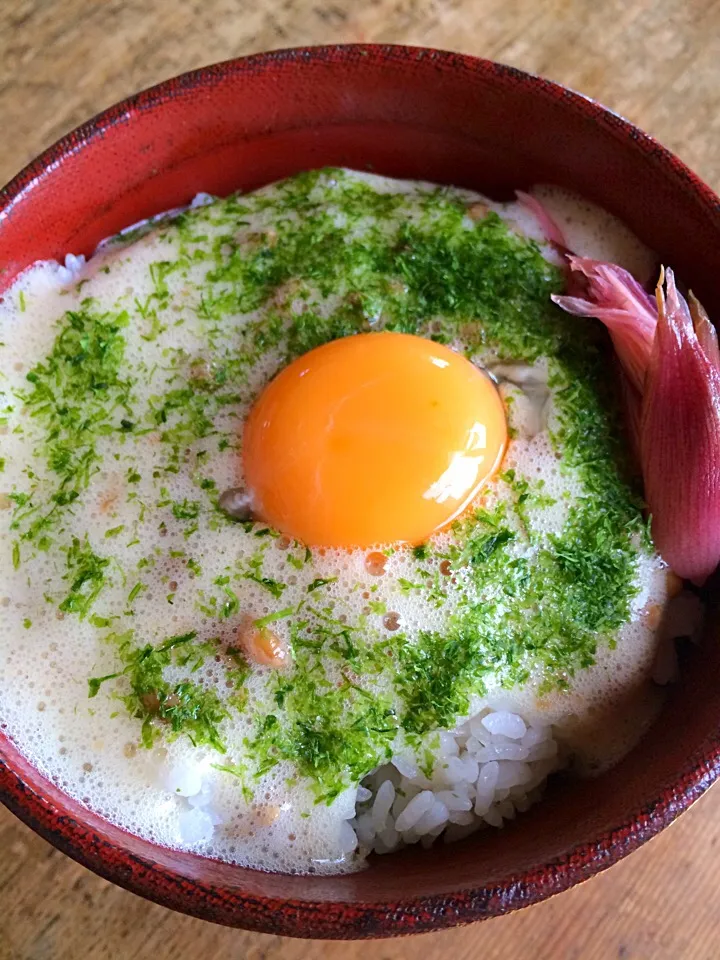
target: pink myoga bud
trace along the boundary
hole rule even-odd
[[[665,294],[662,274],[657,289],[658,319],[656,336],[647,373],[643,397],[641,431],[641,456],[645,493],[652,519],[652,536],[659,553],[677,574],[700,585],[720,563],[720,368],[718,364],[717,339],[704,311],[696,301],[692,314],[686,302],[677,290],[672,270],[667,269]]]

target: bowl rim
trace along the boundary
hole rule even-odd
[[[720,728],[687,761],[668,788],[642,808],[630,811],[619,826],[571,849],[563,855],[496,882],[437,895],[362,902],[311,898],[290,900],[217,887],[136,855],[81,821],[44,794],[13,765],[12,754],[20,753],[0,731],[0,801],[30,828],[73,859],[108,880],[150,900],[199,918],[255,931],[310,938],[343,939],[399,935],[441,929],[505,913],[541,901],[604,870],[661,831],[698,799],[720,775]],[[429,58],[448,69],[462,68],[470,74],[533,86],[536,96],[561,100],[567,109],[598,122],[617,140],[632,140],[666,178],[683,183],[719,219],[720,200],[704,182],[667,148],[622,116],[582,93],[531,73],[487,59],[432,48],[397,44],[337,44],[277,49],[208,65],[160,82],[108,107],[46,148],[0,190],[0,223],[63,159],[83,150],[133,112],[156,108],[179,91],[211,86],[230,76],[271,70],[284,63],[307,64],[326,61],[349,63],[365,57],[379,65]],[[332,922],[322,921],[322,913],[332,914]]]

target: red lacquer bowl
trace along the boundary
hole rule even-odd
[[[67,251],[89,254],[100,239],[141,218],[184,203],[200,190],[221,194],[257,186],[304,169],[331,164],[500,192],[540,181],[559,183],[586,195],[622,217],[691,286],[713,315],[720,316],[717,252],[720,247],[720,200],[686,168],[654,140],[596,103],[552,83],[491,62],[431,50],[400,47],[350,46],[282,51],[224,63],[173,79],[109,110],[47,150],[0,193],[0,293],[25,266],[40,258],[62,258]],[[51,843],[104,877],[166,906],[220,923],[274,933],[308,937],[359,938],[427,931],[497,915],[541,900],[603,870],[665,827],[717,778],[720,770],[720,643],[693,651],[659,721],[643,742],[620,765],[596,781],[555,784],[544,802],[504,830],[426,852],[415,849],[375,860],[364,873],[342,878],[295,877],[249,870],[161,848],[110,825],[41,777],[0,733],[0,796],[8,807]]]

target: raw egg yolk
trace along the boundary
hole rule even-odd
[[[283,533],[311,546],[360,547],[399,541],[419,544],[459,515],[500,465],[507,439],[505,407],[491,378],[463,357],[448,348],[421,337],[389,332],[378,332],[341,338],[308,352],[283,369],[260,394],[247,419],[243,439],[244,475],[256,515]]]

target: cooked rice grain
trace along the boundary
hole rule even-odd
[[[548,775],[561,766],[561,755],[550,727],[530,726],[520,715],[504,710],[485,709],[452,731],[439,731],[428,738],[418,752],[408,748],[365,778],[358,792],[355,818],[349,823],[356,835],[360,855],[391,852],[406,845],[419,842],[427,848],[442,834],[446,843],[461,839],[485,826],[501,827],[540,799]]]

